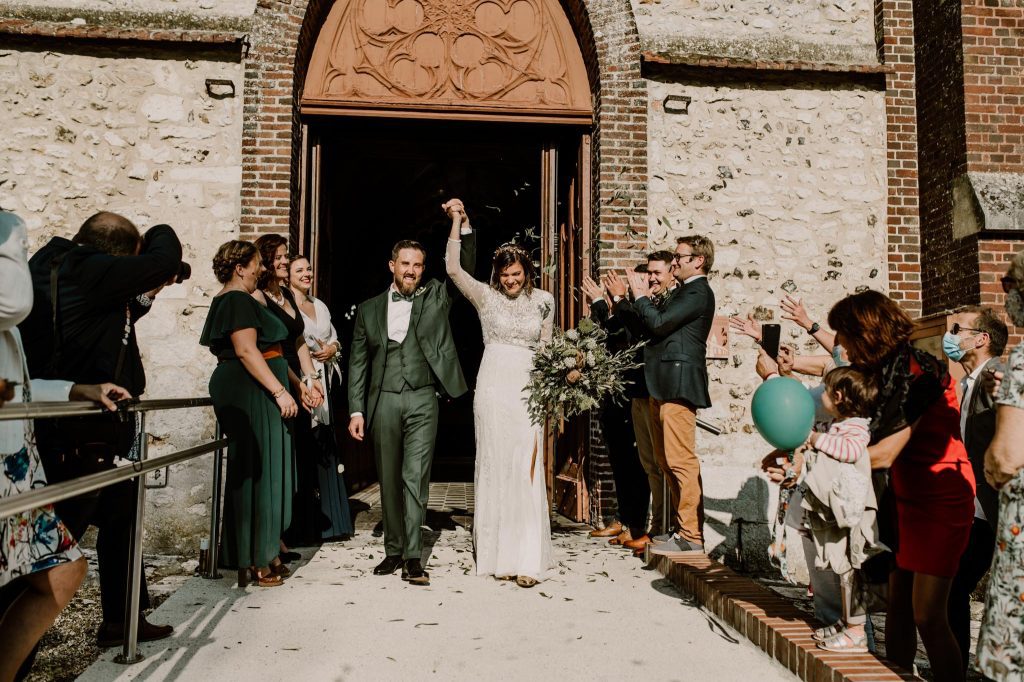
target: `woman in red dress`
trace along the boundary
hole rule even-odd
[[[886,544],[895,545],[895,565],[889,574],[889,600],[886,623],[886,651],[889,659],[911,671],[917,646],[916,628],[924,643],[936,681],[964,679],[959,649],[947,619],[947,603],[952,581],[969,538],[974,512],[975,479],[959,431],[959,403],[953,382],[941,361],[909,344],[914,322],[896,303],[879,292],[867,291],[842,299],[829,313],[828,321],[853,364],[877,377],[882,393],[871,423],[872,439],[869,449],[873,469],[890,474],[887,494],[896,511],[878,522],[891,525]]]

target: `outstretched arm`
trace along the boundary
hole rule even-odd
[[[457,210],[454,206],[449,212],[452,218],[452,225],[447,245],[445,258],[447,275],[462,294],[478,309],[482,305],[488,285],[474,279],[466,267],[468,259],[463,252],[463,242],[462,227],[466,220],[459,203]],[[475,263],[475,239],[467,240],[467,248],[472,248],[471,259]]]

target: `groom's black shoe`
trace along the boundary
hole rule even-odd
[[[376,575],[390,575],[403,565],[403,561],[402,556],[386,556],[384,560],[374,568],[373,573]]]
[[[423,568],[419,559],[409,559],[405,561],[402,572],[402,579],[407,581],[411,584],[418,585],[429,585],[429,574]]]

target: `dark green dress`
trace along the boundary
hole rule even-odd
[[[291,522],[291,503],[293,491],[292,437],[274,399],[248,372],[236,357],[230,336],[234,331],[251,328],[257,330],[257,345],[262,352],[285,339],[288,331],[280,320],[244,291],[229,291],[213,299],[200,342],[218,357],[219,363],[208,384],[218,421],[229,441],[220,557],[223,567],[267,566],[278,553],[281,535]],[[282,356],[266,361],[275,375],[287,388],[287,362]]]

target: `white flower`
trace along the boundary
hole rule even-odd
[[[576,361],[575,357],[568,357],[563,359],[563,363],[564,367],[570,369],[576,367]]]
[[[575,341],[578,339],[578,332],[574,329],[570,329],[565,332],[565,337],[570,340]]]
[[[596,359],[592,351],[588,351],[586,355],[586,364],[590,367],[594,367],[596,363]]]

